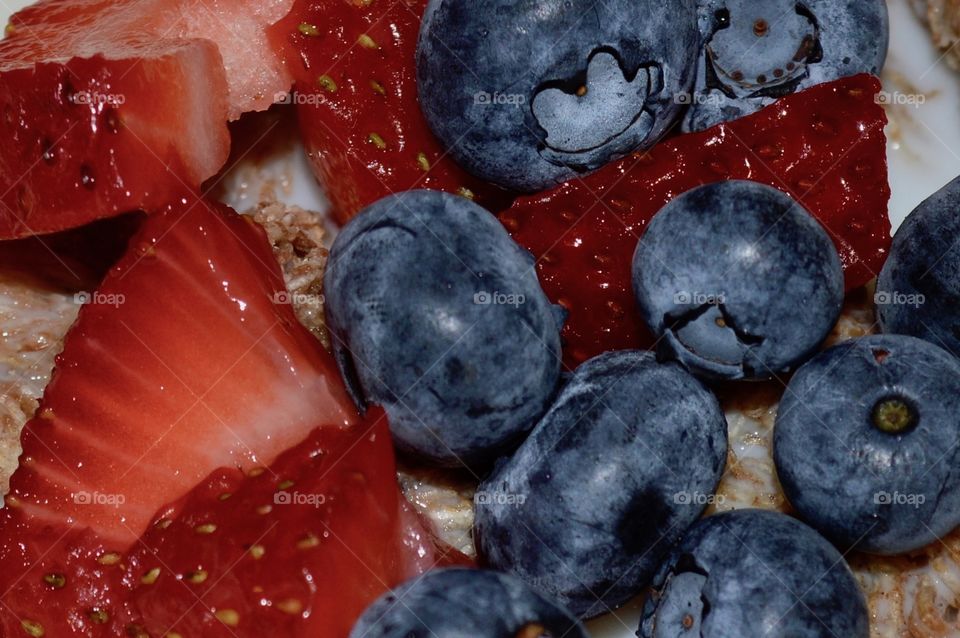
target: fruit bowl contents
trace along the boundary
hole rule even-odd
[[[209,6],[173,0],[42,0],[11,14],[0,48],[0,124],[9,142],[0,151],[0,483],[0,636],[426,638],[697,637],[935,637],[960,635],[960,466],[960,266],[956,236],[960,163],[905,169],[927,97],[900,71],[920,47],[902,29],[930,27],[937,47],[949,42],[950,7],[914,2],[923,23],[884,1],[683,0],[675,3],[565,0],[233,0]],[[941,65],[931,67],[945,88],[957,80]],[[943,146],[960,127],[941,121]]]

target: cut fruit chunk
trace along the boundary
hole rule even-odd
[[[466,560],[455,552],[439,549],[428,530],[400,494],[387,423],[378,409],[361,422],[330,357],[294,317],[275,258],[263,230],[250,219],[194,197],[146,218],[121,260],[87,301],[69,335],[36,417],[23,429],[23,451],[0,521],[0,635],[66,636],[71,635],[148,635],[265,636],[287,628],[289,635],[343,636],[365,605],[390,587],[437,564]]]
[[[628,157],[581,180],[569,182],[551,191],[519,199],[500,218],[516,240],[536,255],[539,278],[549,298],[570,312],[563,334],[565,362],[571,368],[604,351],[648,347],[653,343],[638,314],[631,286],[631,258],[648,221],[672,198],[702,184],[731,179],[750,179],[781,189],[805,206],[823,225],[835,243],[845,268],[847,291],[860,287],[877,275],[891,243],[887,206],[890,194],[886,165],[885,113],[875,99],[881,83],[872,76],[862,75],[815,87],[784,98],[756,114],[697,133],[672,138],[644,154]]]
[[[346,426],[357,417],[330,357],[296,320],[284,292],[282,276],[261,227],[227,209],[196,200],[188,200],[149,217],[130,243],[127,253],[88,301],[68,336],[36,417],[24,428],[22,465],[12,478],[9,502],[34,523],[94,528],[101,539],[123,550],[137,539],[160,506],[178,499],[217,467],[247,468],[270,463],[280,452],[302,440],[317,422]]]
[[[229,116],[232,121],[245,112],[265,110],[291,86],[292,78],[284,62],[271,46],[266,29],[290,13],[294,0],[220,0],[216,2],[198,2],[191,0],[139,0],[135,2],[118,2],[114,0],[42,0],[13,15],[8,26],[8,52],[20,61],[59,62],[72,57],[90,58],[100,55],[115,59],[115,50],[131,42],[153,43],[200,39],[212,42],[219,52],[229,89]],[[157,76],[157,93],[164,91],[163,76]]]
[[[215,3],[169,0],[118,2],[111,0],[45,0],[14,14],[7,28],[7,36],[0,44],[0,133],[8,142],[0,154],[0,240],[77,227],[95,219],[138,210],[152,212],[198,187],[217,172],[227,159],[230,142],[226,122],[247,111],[265,109],[288,90],[292,81],[286,67],[268,44],[265,28],[288,13],[293,0],[229,0]]]

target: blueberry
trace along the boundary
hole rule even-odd
[[[350,633],[350,638],[589,638],[587,633],[577,619],[561,607],[538,594],[514,577],[490,571],[460,568],[446,568],[432,571],[405,583],[384,595],[367,608]]]
[[[639,633],[640,638],[683,638],[691,635],[700,638],[767,638],[776,637],[803,638],[867,638],[869,634],[868,610],[863,595],[842,556],[829,542],[801,522],[780,513],[757,510],[738,510],[707,517],[691,529],[660,569],[645,607]]]
[[[880,274],[876,297],[879,319],[884,332],[906,334],[925,339],[960,356],[960,251],[960,178],[957,178],[921,204],[911,213],[896,233],[888,259]]]
[[[800,369],[790,383],[777,415],[774,440],[777,471],[784,491],[800,517],[843,548],[885,554],[898,554],[923,547],[960,526],[960,361],[938,347],[913,337],[894,335],[869,337],[841,344],[817,356]]]
[[[395,440],[399,449],[440,465],[477,464],[510,445],[530,429],[549,406],[559,378],[561,312],[548,301],[537,280],[532,255],[514,243],[496,217],[463,197],[431,191],[412,191],[382,199],[366,209],[343,229],[332,248],[325,277],[326,314],[336,360],[358,403],[382,405],[387,412]]]
[[[601,355],[581,365],[561,391],[554,405],[511,459],[502,462],[478,489],[475,528],[479,552],[489,565],[513,573],[583,617],[593,617],[627,601],[645,587],[660,560],[688,526],[697,520],[711,499],[724,467],[727,450],[725,418],[715,397],[677,364],[661,364],[648,352],[622,351]]]
[[[634,150],[652,146],[678,119],[684,101],[676,99],[691,90],[700,42],[695,0],[604,0],[549,0],[521,2],[514,0],[431,0],[422,23],[417,59],[418,84],[421,106],[430,126],[455,159],[471,173],[512,190],[538,191],[599,167]]]
[[[661,355],[677,360],[697,375],[722,379],[762,378],[788,371],[811,355],[829,333],[841,313],[844,295],[844,280],[840,258],[825,230],[797,203],[779,190],[754,182],[728,181],[700,187],[676,197],[655,216],[637,247],[633,263],[633,285],[643,319],[660,341]]]
[[[690,99],[691,107],[683,120],[684,131],[696,131],[750,114],[772,103],[780,97],[818,84],[861,73],[880,74],[886,58],[889,33],[886,0],[701,0],[701,16],[705,34],[705,45],[698,64],[695,91]]]

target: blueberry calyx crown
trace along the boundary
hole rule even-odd
[[[918,412],[911,402],[902,397],[892,396],[880,399],[876,404],[871,415],[873,425],[880,431],[890,434],[902,434],[915,428],[919,420]]]

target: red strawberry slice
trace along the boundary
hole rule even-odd
[[[277,301],[285,299],[282,276],[261,227],[223,207],[193,199],[150,216],[132,240],[127,253],[86,305],[68,336],[39,411],[22,434],[23,460],[12,481],[10,501],[30,520],[61,526],[67,523],[95,529],[101,538],[123,550],[139,537],[159,506],[176,500],[217,467],[249,468],[271,462],[280,452],[297,443],[319,422],[347,425],[357,417],[329,356],[296,320],[290,306]],[[96,494],[123,499],[123,508],[97,501]]]
[[[441,557],[427,538],[397,489],[391,439],[382,410],[369,413],[367,422],[350,431],[327,428],[314,431],[307,441],[279,458],[269,471],[250,479],[235,471],[218,473],[185,500],[163,512],[126,561],[124,583],[133,586],[132,605],[136,621],[149,635],[164,636],[174,632],[183,636],[226,637],[300,636],[345,637],[366,606],[391,585],[436,566]]]
[[[289,16],[270,30],[276,45],[284,50],[296,80],[294,93],[302,134],[314,172],[327,191],[336,218],[344,224],[363,207],[391,193],[422,187],[470,195],[487,208],[500,210],[510,201],[500,190],[468,175],[454,163],[430,132],[420,110],[417,95],[414,58],[420,22],[427,0],[298,0]]]
[[[306,636],[344,638],[366,605],[390,587],[437,565],[460,561],[458,554],[440,551],[398,490],[390,435],[382,411],[372,409],[366,421],[346,430],[330,425],[313,430],[306,440],[278,457],[272,465],[246,474],[234,468],[215,471],[181,500],[160,509],[145,535],[125,554],[113,551],[91,531],[63,533],[61,527],[43,531],[26,524],[15,531],[30,541],[32,564],[1,602],[0,625],[11,636],[26,635],[183,636],[223,637]],[[10,581],[0,574],[0,585]]]
[[[273,104],[278,93],[285,93],[293,81],[284,61],[268,41],[267,29],[290,13],[294,0],[220,0],[216,2],[196,2],[192,0],[139,0],[135,2],[118,2],[114,0],[41,0],[13,15],[7,28],[8,39],[15,43],[11,51],[21,53],[16,59],[23,61],[61,61],[65,57],[91,57],[101,54],[109,58],[113,52],[127,44],[166,41],[208,40],[215,45],[221,58],[229,88],[229,116],[232,121],[245,112],[265,110]],[[167,87],[156,85],[158,93]]]
[[[226,122],[248,110],[263,109],[290,86],[289,73],[267,44],[264,28],[287,13],[293,0],[227,0],[215,3],[174,0],[119,2],[112,0],[45,0],[14,15],[0,46],[0,133],[7,142],[0,152],[0,240],[75,227],[96,219],[139,209],[153,211],[195,189],[222,166],[230,150]]]
[[[23,454],[0,520],[0,636],[128,635],[127,625],[160,626],[175,609],[186,627],[207,626],[207,607],[190,608],[196,600],[172,574],[158,574],[159,599],[147,589],[154,567],[182,569],[191,558],[219,584],[207,603],[223,610],[228,591],[231,609],[251,615],[262,594],[273,596],[279,613],[342,627],[374,596],[437,559],[424,527],[403,505],[396,482],[389,436],[382,419],[349,428],[358,418],[328,354],[296,320],[285,298],[281,274],[261,227],[225,208],[193,199],[148,217],[129,245],[128,252],[89,300],[68,336],[39,411],[22,433]],[[330,499],[258,514],[255,509],[280,486]],[[236,549],[257,541],[272,552],[261,567],[235,569]],[[294,539],[311,532],[317,536],[316,553],[300,554]],[[291,614],[285,601],[297,596],[304,610]],[[324,530],[350,541],[349,547],[328,541]],[[155,524],[158,516],[177,520],[169,527]],[[223,492],[236,493],[237,499],[219,500]],[[327,598],[336,589],[344,598]],[[215,635],[201,630],[187,635]]]
[[[571,367],[607,350],[647,347],[653,343],[637,312],[631,286],[631,260],[637,243],[651,217],[674,196],[700,185],[726,179],[750,179],[780,188],[799,201],[820,220],[835,241],[845,267],[848,291],[863,285],[879,272],[891,241],[887,207],[889,198],[884,131],[886,116],[875,100],[881,82],[870,76],[859,76],[816,87],[784,98],[755,115],[699,133],[672,138],[644,154],[623,159],[583,179],[570,182],[550,191],[517,200],[500,218],[518,242],[535,253],[540,280],[549,297],[570,311],[564,331],[566,364]]]

